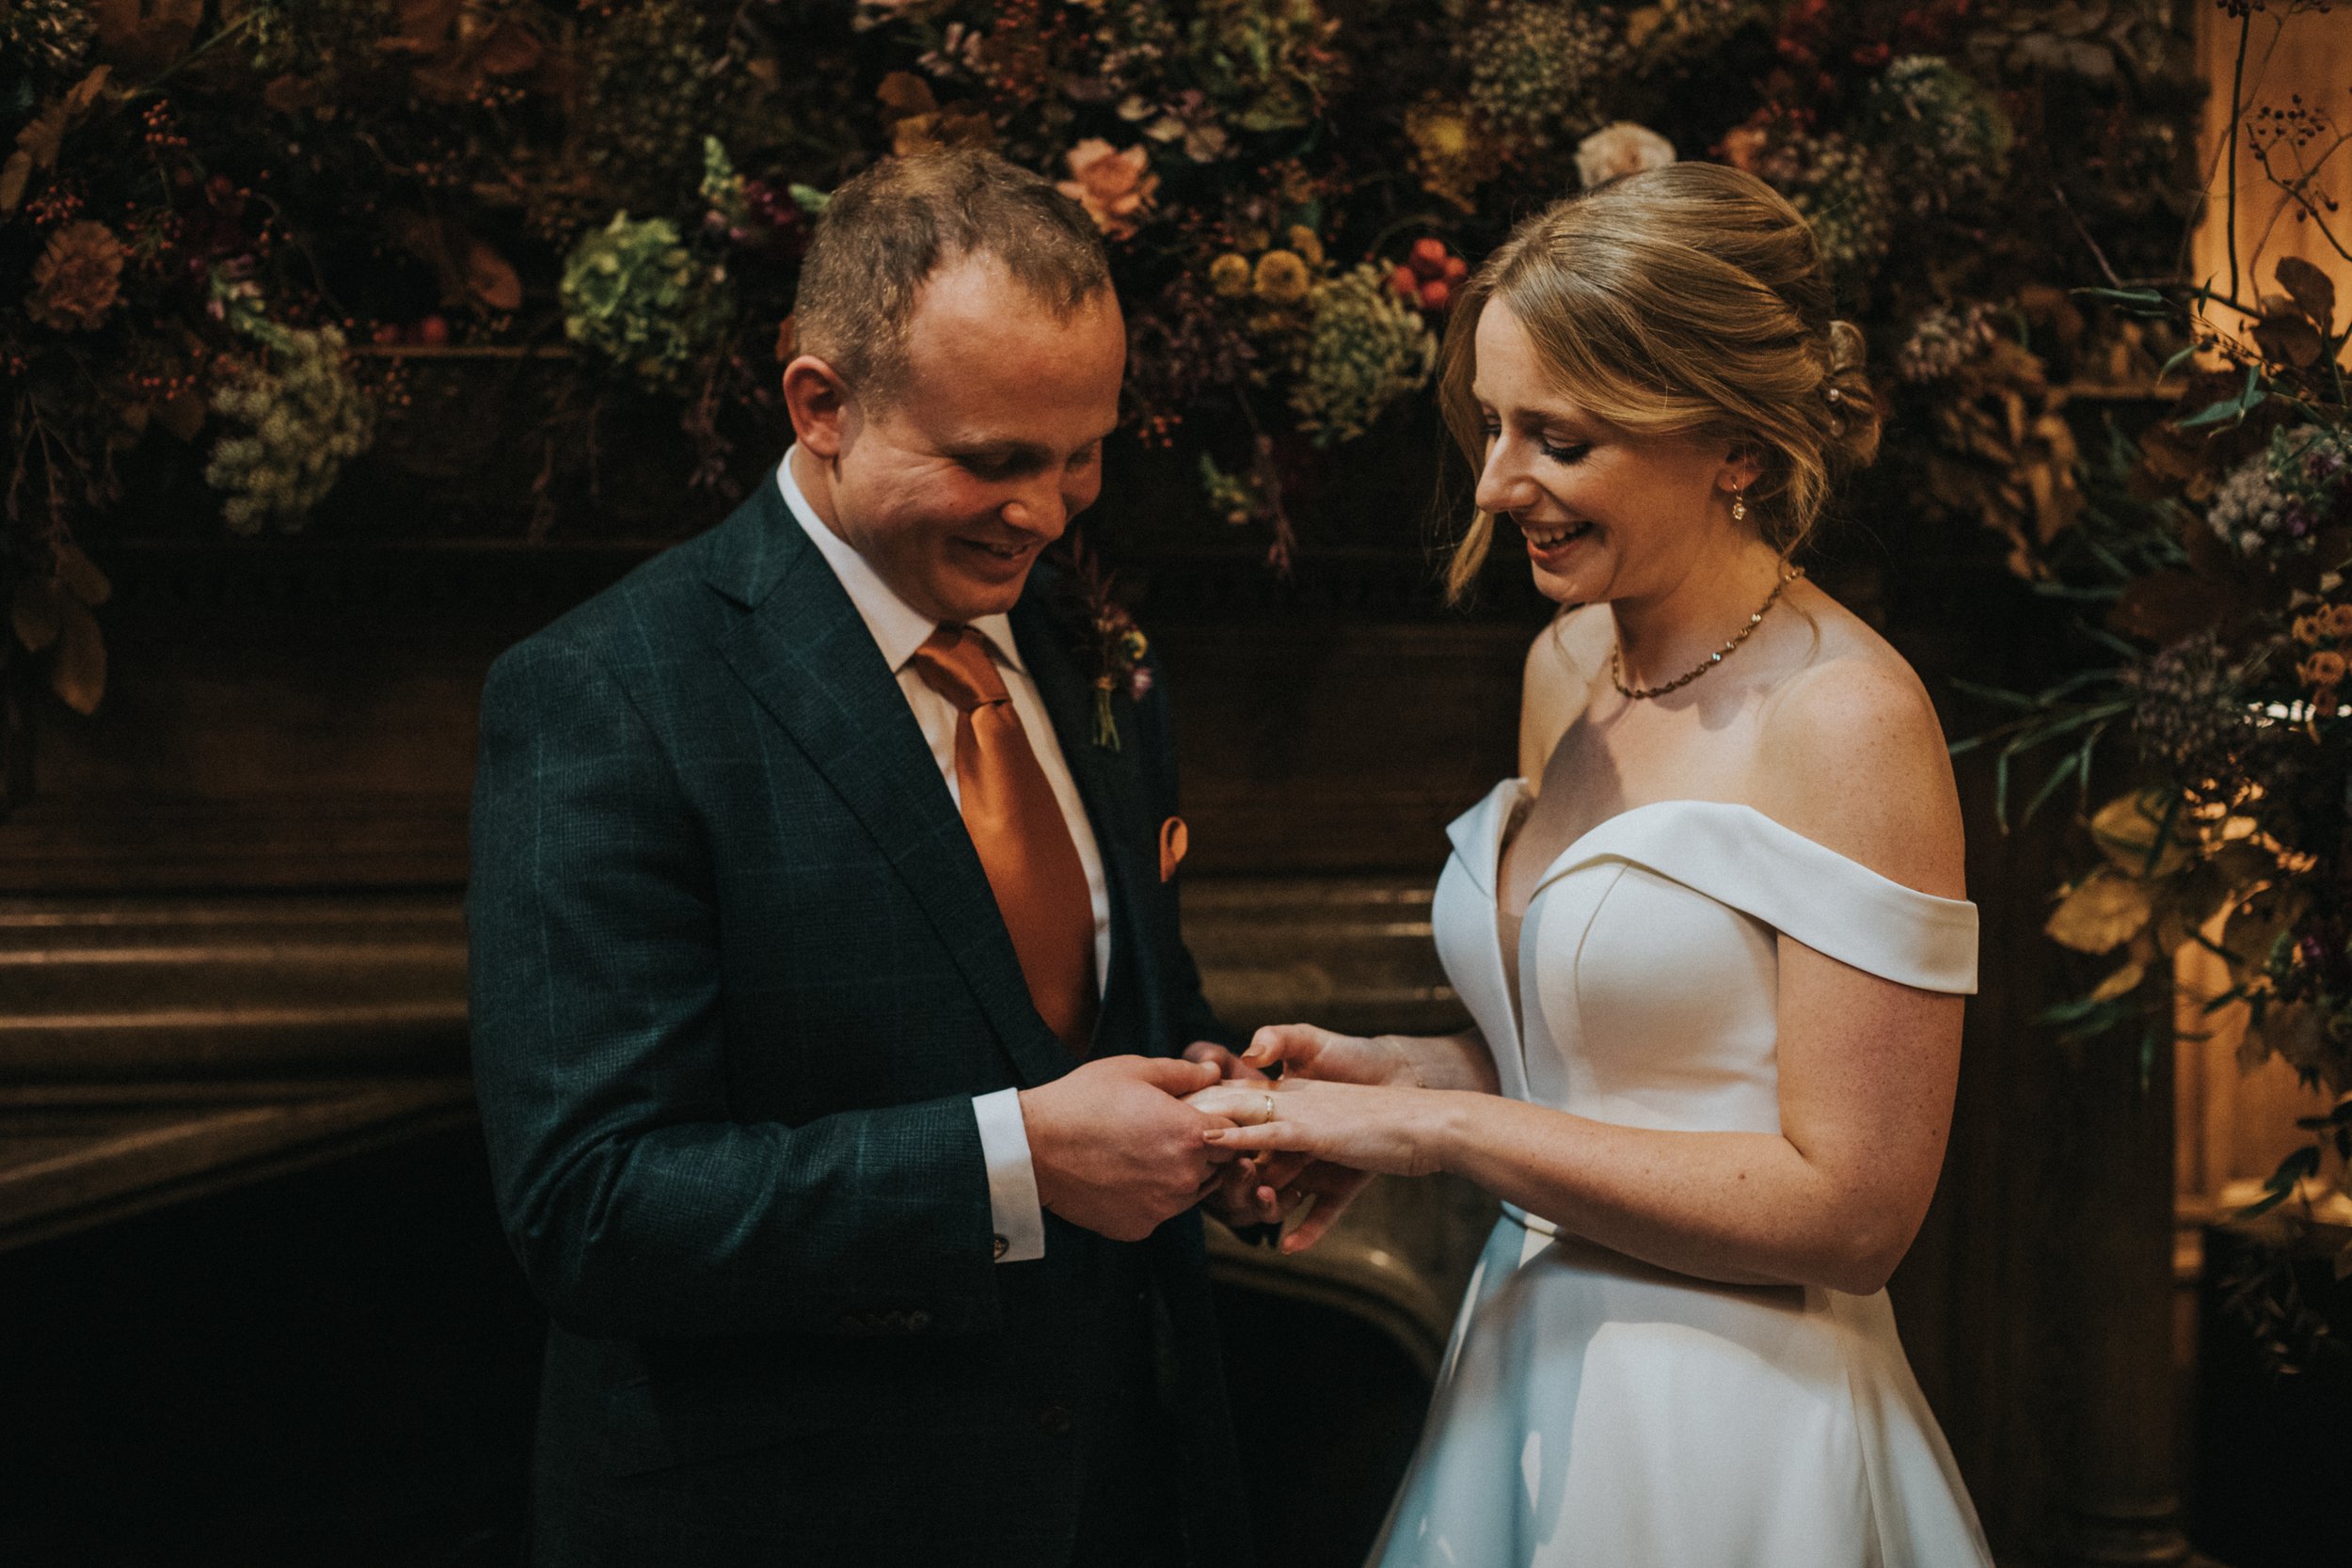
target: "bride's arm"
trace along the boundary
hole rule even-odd
[[[1567,1230],[1666,1268],[1733,1283],[1804,1283],[1866,1293],[1881,1286],[1917,1231],[1941,1164],[1957,1073],[1962,1002],[1860,973],[1785,937],[1780,941],[1778,1133],[1680,1132],[1625,1127],[1486,1094],[1286,1081],[1270,1125],[1222,1130],[1216,1140],[1239,1148],[1290,1148],[1364,1168],[1410,1174],[1449,1169]],[[1917,689],[1867,670],[1789,695],[1765,759],[1788,787],[1770,800],[1772,815],[1798,831],[1923,892],[1961,894],[1958,807],[1933,718]]]

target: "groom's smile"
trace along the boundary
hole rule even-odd
[[[925,285],[906,331],[906,372],[897,387],[863,389],[843,384],[803,436],[795,474],[822,521],[860,553],[909,606],[940,621],[967,622],[1013,607],[1038,557],[1100,493],[1102,442],[1116,427],[1126,340],[1115,297],[1104,290],[1065,313],[1032,293],[993,257],[971,257],[943,268]],[[789,378],[813,359],[787,369]]]

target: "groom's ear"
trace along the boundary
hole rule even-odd
[[[797,441],[819,459],[830,460],[839,455],[848,439],[846,424],[853,402],[845,382],[827,361],[811,355],[799,355],[784,370],[782,390]]]

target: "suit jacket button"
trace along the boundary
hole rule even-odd
[[[1009,1240],[1004,1234],[995,1234],[993,1239],[993,1260],[1002,1261],[1010,1247]]]
[[[1055,1402],[1044,1407],[1039,1412],[1038,1420],[1040,1428],[1050,1433],[1059,1434],[1070,1433],[1076,1423],[1075,1413],[1065,1405]]]

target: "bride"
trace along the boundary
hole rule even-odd
[[[1883,1287],[1924,1217],[1947,1138],[1965,995],[1975,989],[1977,911],[1963,899],[1961,817],[1937,719],[1917,678],[1886,642],[1789,564],[1838,473],[1874,454],[1878,420],[1855,327],[1831,319],[1830,288],[1804,221],[1760,181],[1723,166],[1682,163],[1609,183],[1527,219],[1467,286],[1446,332],[1440,395],[1450,426],[1478,469],[1476,514],[1450,571],[1458,594],[1499,537],[1521,543],[1538,588],[1563,607],[1527,657],[1520,769],[1456,822],[1433,915],[1442,963],[1477,1025],[1458,1037],[1344,1037],[1303,1023],[1268,1028],[1196,1104],[1242,1124],[1205,1136],[1250,1158],[1244,1201],[1273,1221],[1315,1199],[1284,1246],[1312,1245],[1371,1173],[1457,1172],[1504,1201],[1458,1318],[1420,1447],[1372,1559],[1378,1565],[1833,1568],[1989,1564],[1976,1515],[1903,1354]]]

